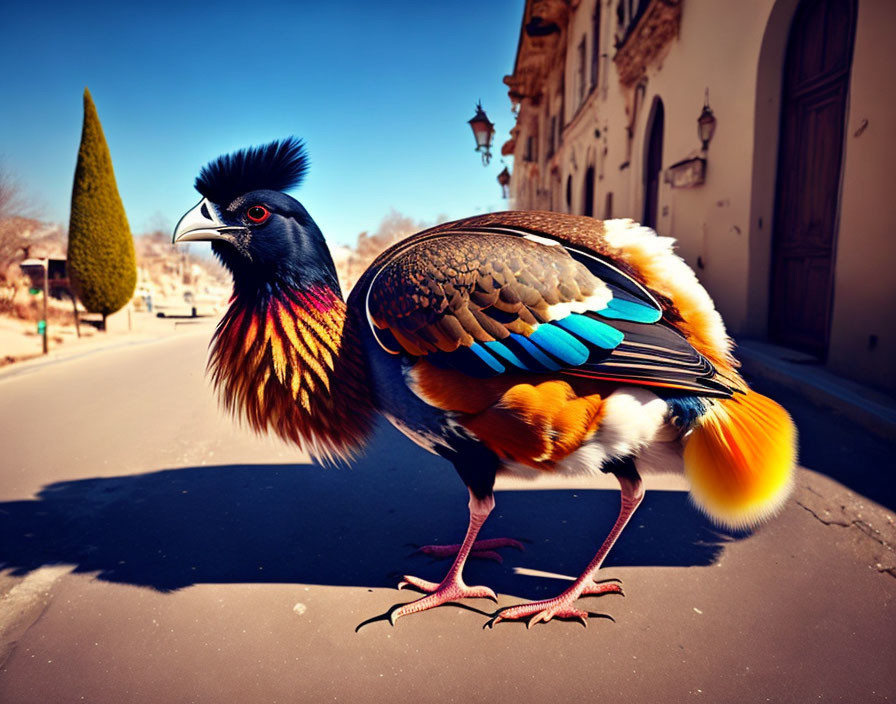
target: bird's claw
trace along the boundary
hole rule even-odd
[[[405,587],[410,586],[425,592],[430,593],[435,592],[439,586],[437,583],[432,582],[411,576],[405,575],[397,585],[397,589],[401,590]]]
[[[609,579],[599,581],[592,580],[575,589],[571,589],[553,599],[529,603],[507,608],[497,612],[487,626],[492,627],[497,623],[503,620],[520,620],[531,616],[527,623],[527,628],[531,628],[535,624],[541,622],[547,623],[554,618],[573,620],[579,621],[582,625],[587,627],[589,613],[573,607],[575,600],[584,596],[597,596],[607,594],[617,594],[624,595],[619,579]]]
[[[394,626],[398,619],[404,616],[437,607],[446,603],[465,598],[487,598],[497,603],[497,596],[493,590],[484,586],[468,586],[458,579],[437,584],[416,577],[405,575],[398,586],[399,590],[409,585],[429,594],[415,601],[410,602],[392,611],[389,616],[390,623]]]
[[[550,602],[533,602],[533,603],[505,609],[497,613],[487,626],[491,627],[503,620],[519,620],[531,616],[527,623],[527,629],[531,629],[534,624],[541,622],[547,623],[555,618],[574,620],[578,621],[587,628],[588,613],[584,611],[562,603],[550,606]]]

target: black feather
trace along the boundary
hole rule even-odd
[[[215,159],[203,167],[194,184],[199,193],[217,205],[226,205],[245,193],[256,190],[285,191],[300,185],[309,167],[309,162],[303,141],[292,137],[259,146],[247,148]]]

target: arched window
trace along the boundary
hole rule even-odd
[[[655,97],[647,129],[643,176],[644,194],[644,207],[641,222],[645,226],[656,229],[658,221],[659,186],[662,167],[663,134],[664,128],[664,108],[661,98]]]
[[[595,170],[593,166],[589,166],[585,174],[583,200],[583,214],[590,217],[594,217],[594,199],[595,181],[594,176]]]

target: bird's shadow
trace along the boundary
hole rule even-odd
[[[169,591],[200,583],[272,582],[393,588],[403,572],[438,582],[449,564],[415,553],[408,543],[453,543],[461,539],[467,523],[466,493],[451,466],[414,448],[390,455],[396,437],[380,433],[375,443],[386,444],[349,469],[280,464],[200,466],[162,470],[144,474],[65,481],[45,486],[34,499],[0,502],[0,567],[20,575],[47,564],[74,564],[76,572],[95,573],[99,579]],[[532,600],[554,594],[564,581],[527,570],[575,576],[591,558],[615,519],[619,503],[618,490],[541,490],[499,491],[498,504],[481,537],[502,536],[525,539],[526,551],[504,550],[504,564],[472,559],[465,573],[469,584],[486,584],[498,592]],[[609,558],[606,565],[694,566],[712,564],[731,536],[720,532],[691,506],[684,492],[650,492]]]

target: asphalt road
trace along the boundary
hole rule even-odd
[[[567,621],[527,628],[506,622],[485,630],[492,603],[474,599],[404,619],[394,629],[381,616],[413,595],[393,588],[402,572],[438,580],[449,565],[413,553],[407,543],[456,542],[466,523],[466,493],[451,468],[383,427],[365,457],[350,469],[320,468],[289,447],[250,435],[221,413],[204,378],[207,325],[167,339],[0,374],[0,701],[5,703],[106,702],[524,702],[606,700],[625,702],[876,702],[896,699],[896,563],[894,559],[893,450],[824,413],[798,408],[805,452],[826,474],[801,469],[794,498],[778,518],[750,536],[721,534],[691,507],[677,479],[652,490],[608,562],[604,575],[623,579],[626,596],[591,597],[581,602],[594,613],[587,628]],[[599,483],[574,487],[510,486],[501,492],[483,537],[504,535],[527,540],[526,552],[507,551],[503,564],[475,561],[467,567],[467,582],[495,587],[502,606],[554,594],[587,563],[615,516],[619,492]]]

